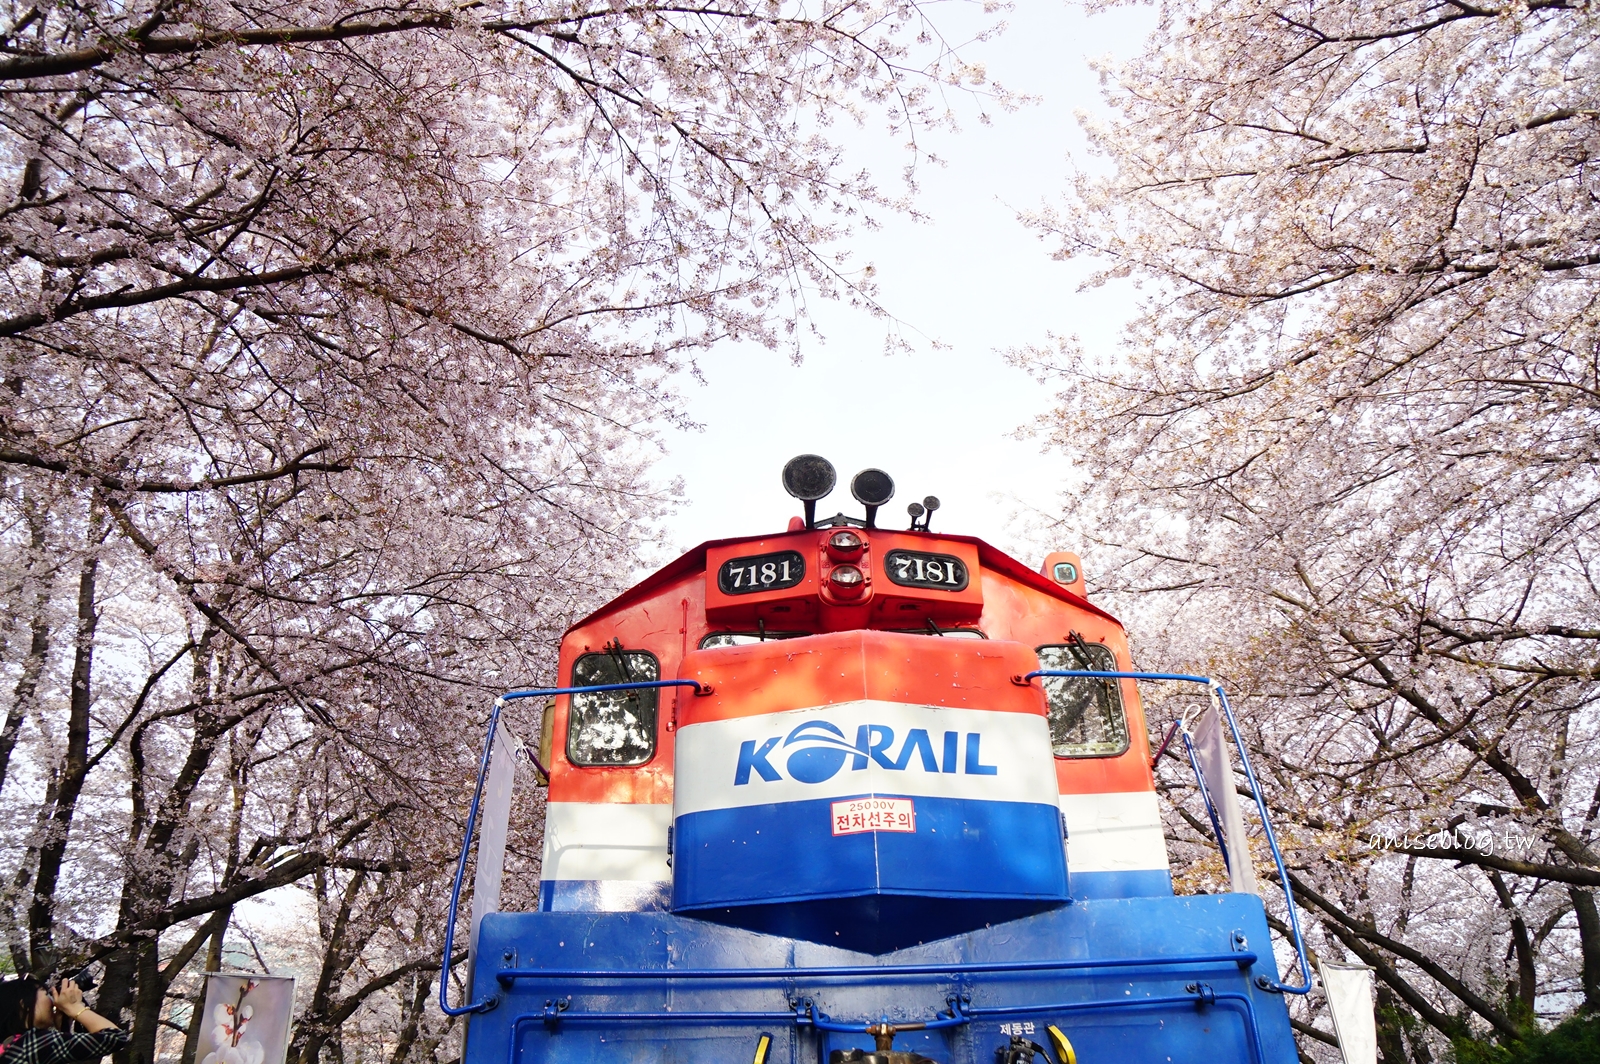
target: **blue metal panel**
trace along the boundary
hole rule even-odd
[[[671,884],[665,882],[655,883],[588,880],[544,880],[540,888],[540,906],[542,911],[572,912],[631,911],[643,912],[666,911],[670,909]]]
[[[1072,872],[1070,878],[1072,896],[1076,900],[1172,896],[1170,873],[1166,869],[1098,872]]]
[[[671,914],[491,914],[482,922],[475,980],[481,992],[498,985],[502,999],[470,1022],[465,1064],[584,1064],[623,1061],[742,1061],[750,1058],[762,1031],[774,1034],[773,1064],[825,1061],[829,1049],[872,1046],[865,1033],[836,1033],[826,1027],[861,1027],[886,1015],[893,1023],[943,1019],[944,1029],[901,1034],[895,1048],[915,1050],[945,1064],[987,1064],[1007,1038],[1001,1025],[1034,1024],[1036,1038],[1050,1022],[1067,1031],[1082,1061],[1169,1061],[1175,1064],[1294,1064],[1297,1058],[1282,996],[1256,987],[1257,978],[1276,979],[1263,910],[1254,896],[1220,895],[1089,901],[876,958],[806,942],[744,931]]]
[[[545,880],[541,885],[541,910],[569,912],[671,911],[671,883],[620,883],[591,880]],[[1102,899],[1132,897],[1163,897],[1172,895],[1170,872],[1161,869],[1113,872],[1070,872],[1070,895],[1078,899]],[[996,922],[992,919],[980,922]]]
[[[871,831],[834,836],[831,829],[830,799],[718,809],[681,816],[675,822],[673,910],[757,930],[878,953],[1017,918],[1067,901],[1067,884],[1059,809],[1053,805],[918,797],[914,832]]]
[[[918,797],[916,801],[916,832],[869,831],[835,836],[831,830],[830,799],[747,806],[679,816],[674,831],[674,909],[843,896],[871,891],[908,892],[975,899],[1009,897],[1066,900],[1067,887],[1060,812],[1056,805]]]

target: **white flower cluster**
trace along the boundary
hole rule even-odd
[[[236,1011],[234,1006],[219,1004],[213,1010],[214,1025],[211,1032],[211,1042],[216,1048],[204,1057],[202,1064],[262,1064],[264,1057],[264,1049],[258,1041],[241,1037],[254,1013],[253,1006],[247,1004],[239,1006]]]

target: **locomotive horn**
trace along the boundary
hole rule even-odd
[[[894,482],[886,472],[875,468],[869,468],[858,473],[853,479],[851,485],[851,492],[855,500],[866,507],[866,527],[870,529],[875,528],[876,513],[879,507],[885,504],[894,496]]]
[[[922,529],[927,532],[932,512],[940,508],[940,500],[934,496],[929,496],[924,498],[923,505],[925,507],[927,516],[923,518]]]
[[[920,503],[912,502],[907,506],[907,511],[911,518],[911,523],[910,530],[919,530],[918,519],[924,514],[924,508]]]
[[[836,481],[835,467],[826,459],[814,454],[803,454],[790,460],[783,469],[782,478],[785,489],[792,496],[803,501],[805,510],[805,522],[807,530],[815,526],[815,502],[831,493]]]

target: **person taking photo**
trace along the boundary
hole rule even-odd
[[[34,978],[18,978],[0,982],[0,1064],[69,1064],[93,1061],[122,1048],[128,1043],[128,1033],[84,1005],[82,988],[71,980],[64,980],[52,994]],[[82,1028],[82,1032],[68,1033],[57,1027],[59,1018],[71,1019]]]

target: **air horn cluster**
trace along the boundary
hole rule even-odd
[[[784,467],[782,475],[783,485],[789,494],[803,502],[806,529],[817,527],[815,513],[816,502],[830,494],[838,482],[835,467],[825,458],[811,453],[792,458]],[[854,499],[866,508],[864,528],[874,528],[878,509],[892,499],[895,489],[894,480],[882,469],[868,468],[856,474],[851,480],[851,493]],[[941,504],[937,497],[927,496],[921,504],[913,502],[907,508],[912,519],[911,530],[927,531],[929,517]],[[840,514],[829,523],[852,524],[857,522]]]

